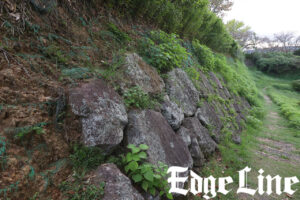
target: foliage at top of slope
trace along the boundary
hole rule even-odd
[[[153,31],[143,37],[139,45],[139,51],[146,61],[157,69],[159,72],[164,73],[169,71],[177,67],[184,68],[188,73],[192,79],[200,79],[199,71],[206,72],[212,71],[221,75],[225,80],[227,85],[231,91],[237,95],[244,96],[251,105],[259,106],[260,104],[258,100],[258,92],[254,83],[244,63],[238,59],[228,58],[221,54],[215,53],[208,47],[202,44],[196,39],[191,42],[187,41],[183,41],[174,34],[168,34],[162,31]],[[197,84],[195,84],[196,88]]]
[[[235,57],[237,56],[238,49],[238,45],[227,31],[221,19],[209,10],[209,0],[177,0],[173,1],[169,0],[146,0],[142,1],[138,0],[117,0],[106,2],[106,6],[117,9],[122,12],[127,14],[128,12],[133,18],[142,17],[148,21],[156,25],[161,29],[169,33],[178,33],[182,38],[186,38],[190,40],[197,39],[215,51],[225,53]]]

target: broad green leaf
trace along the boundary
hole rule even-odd
[[[153,172],[151,171],[147,171],[144,175],[145,179],[151,182],[153,182]]]
[[[128,173],[129,169],[129,165],[126,165],[128,166],[124,166],[126,167],[124,168],[126,173]]]
[[[145,144],[140,144],[139,147],[141,150],[146,150],[150,148]]]
[[[150,188],[150,190],[149,191],[151,195],[155,196],[156,190],[155,192],[155,188]]]
[[[131,162],[133,160],[132,155],[132,153],[128,153],[126,156],[126,162]]]
[[[164,191],[160,191],[159,196],[161,196],[165,194],[165,192]]]
[[[128,168],[132,171],[135,171],[138,167],[138,163],[135,161],[133,161],[128,164]]]
[[[145,152],[141,152],[137,155],[142,159],[146,159],[147,158],[147,154]]]
[[[135,153],[132,157],[132,160],[135,161],[140,161],[140,157],[136,154]]]
[[[143,181],[142,183],[142,187],[147,193],[148,187],[149,186],[147,181]]]
[[[133,175],[132,178],[134,181],[136,183],[141,181],[143,177],[141,176],[143,175],[137,174],[135,175]]]
[[[133,144],[128,144],[127,148],[131,149],[137,147]]]
[[[154,174],[154,178],[159,179],[163,178],[160,176],[162,175],[157,174]]]
[[[139,152],[140,150],[140,148],[135,146],[136,145],[131,144],[130,143],[127,147],[132,150],[133,155],[134,154]]]
[[[166,195],[168,199],[172,200],[173,199],[173,195],[169,193],[166,194]]]

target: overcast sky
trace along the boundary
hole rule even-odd
[[[275,33],[284,32],[293,32],[296,34],[300,35],[300,0],[234,0],[234,5],[232,10],[227,13],[224,19],[225,22],[232,19],[236,19],[243,22],[251,27],[253,31],[257,33],[262,36],[271,36]]]

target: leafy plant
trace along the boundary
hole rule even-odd
[[[135,183],[139,183],[144,190],[154,196],[159,192],[160,197],[164,195],[169,199],[173,199],[173,195],[168,192],[169,188],[168,183],[166,179],[168,166],[162,163],[159,163],[159,166],[155,166],[145,161],[147,159],[147,155],[145,151],[150,147],[144,144],[139,145],[138,147],[132,144],[130,144],[126,147],[131,150],[123,159],[124,167],[126,173]]]
[[[158,103],[155,100],[151,99],[151,97],[146,93],[138,87],[134,87],[127,90],[124,95],[124,101],[126,106],[129,107],[134,107],[142,109],[155,107],[154,106]]]
[[[43,48],[43,52],[45,55],[59,63],[63,64],[67,64],[69,62],[70,58],[68,55],[57,46],[53,44],[52,44],[47,47]]]
[[[131,40],[132,39],[128,36],[129,35],[119,29],[115,24],[111,23],[110,23],[106,26],[108,26],[108,30],[116,36],[117,40],[121,43],[127,42]]]
[[[95,168],[104,162],[105,158],[101,149],[97,147],[88,147],[79,145],[75,145],[73,148],[73,152],[70,156],[71,163],[76,172],[81,170],[86,171]]]
[[[159,72],[164,73],[170,71],[174,68],[183,66],[184,62],[188,58],[188,54],[185,48],[180,45],[181,41],[176,34],[168,34],[162,31],[152,31],[148,37],[142,39],[140,43],[139,50],[140,48],[140,53],[145,59],[148,62],[158,70]]]
[[[32,126],[28,126],[20,128],[15,129],[15,133],[14,138],[18,140],[20,140],[24,138],[26,136],[32,133],[36,134],[37,135],[45,134],[45,131],[43,127],[44,125],[45,127],[46,123],[40,123],[40,124]]]

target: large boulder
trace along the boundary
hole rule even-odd
[[[105,200],[144,200],[143,196],[132,186],[130,179],[123,174],[121,172],[117,167],[116,165],[112,164],[103,164],[95,170],[91,172],[90,176],[91,178],[90,180],[92,184],[98,185],[102,182],[106,183],[105,184],[104,195],[102,199]]]
[[[213,128],[212,129],[213,138],[215,141],[219,143],[221,139],[221,130],[223,126],[223,124],[220,118],[219,119],[219,115],[216,111],[214,107],[207,102],[205,101],[200,108],[198,108],[196,113],[195,115],[201,123],[204,126],[208,128],[209,127]]]
[[[182,109],[174,102],[170,101],[169,97],[165,95],[164,100],[164,101],[161,105],[161,111],[163,115],[166,119],[172,128],[175,130],[179,129],[180,126],[184,118],[184,114]]]
[[[110,87],[102,80],[98,79],[99,80],[92,80],[86,83],[81,83],[78,87],[69,89],[69,102],[72,112],[76,115],[80,117],[82,130],[82,135],[83,143],[87,146],[100,146],[105,149],[109,149],[119,144],[123,139],[123,130],[127,123],[128,119],[125,106],[122,101],[122,98]]]
[[[128,144],[133,144],[137,145],[141,144],[145,144],[149,146],[149,148],[147,152],[149,156],[148,158],[150,163],[156,164],[160,161],[170,166],[192,167],[193,163],[191,156],[189,152],[188,147],[181,138],[181,137],[175,134],[175,133],[166,120],[160,113],[152,110],[131,110],[128,115],[129,119],[129,123],[126,130],[126,139]]]
[[[186,118],[183,122],[182,126],[190,130],[191,133],[195,136],[196,136],[198,143],[202,152],[206,158],[208,157],[216,151],[217,145],[214,140],[213,140],[209,134],[209,132],[200,122],[196,117],[189,117],[191,118]]]
[[[196,111],[197,107],[197,103],[199,102],[199,93],[186,73],[186,72],[181,69],[177,68],[168,73],[168,75],[166,81],[166,89],[169,96],[171,100],[176,102],[182,108],[185,115],[186,116],[193,116]]]
[[[156,69],[146,63],[138,54],[134,53],[127,53],[125,59],[125,64],[121,67],[123,75],[122,78],[119,83],[122,89],[125,90],[128,88],[136,86],[140,87],[144,92],[149,93],[155,93],[153,94],[161,93],[164,89],[165,85],[163,80],[162,79],[159,75]]]

